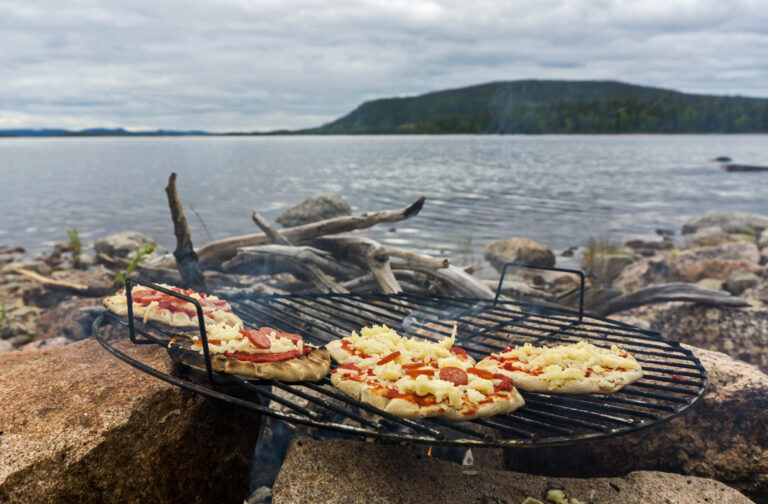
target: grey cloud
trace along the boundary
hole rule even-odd
[[[359,2],[247,2],[213,0],[104,2],[78,1],[0,2],[0,67],[5,85],[0,89],[0,127],[121,125],[125,127],[231,129],[299,128],[317,125],[342,115],[366,99],[431,91],[496,80],[526,78],[614,79],[687,91],[768,96],[768,15],[756,0],[740,0],[724,3],[712,0],[623,2],[618,0],[433,2],[415,1]]]

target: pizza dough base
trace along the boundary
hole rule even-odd
[[[350,363],[357,363],[361,361],[362,357],[351,354],[349,352],[342,348],[342,339],[335,339],[325,345],[329,352],[331,357],[340,365],[344,365]]]
[[[503,369],[497,361],[487,358],[477,364],[477,368],[499,373],[511,378],[515,387],[524,391],[545,393],[568,394],[613,393],[640,379],[644,375],[641,368],[625,371],[611,371],[603,375],[595,373],[581,380],[569,379],[554,388],[550,388],[549,382],[536,376],[518,371],[511,371]]]
[[[401,398],[390,399],[372,392],[367,384],[353,380],[342,380],[343,373],[333,373],[330,380],[334,386],[352,398],[373,406],[384,411],[403,418],[416,419],[439,416],[451,420],[469,420],[488,417],[499,414],[509,413],[523,406],[524,400],[517,390],[513,389],[508,398],[494,398],[494,402],[486,404],[480,404],[477,411],[470,415],[465,415],[460,411],[439,405],[422,406]]]
[[[265,379],[273,379],[288,382],[311,381],[320,381],[330,371],[330,357],[328,351],[323,347],[314,349],[308,355],[277,362],[264,362],[258,363],[240,360],[220,354],[211,354],[211,366],[214,371],[254,378]],[[193,348],[192,341],[185,337],[177,337],[171,339],[169,346],[169,354],[174,359],[199,368],[205,369],[205,363],[204,356],[200,354],[198,349]]]

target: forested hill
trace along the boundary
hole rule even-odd
[[[501,134],[524,133],[534,134],[547,133],[729,133],[768,132],[768,99],[699,95],[609,81],[556,81],[527,80],[484,84],[464,88],[434,92],[414,97],[380,99],[366,102],[344,117],[320,127],[302,132],[317,134],[388,134],[392,133],[429,134],[472,133]]]

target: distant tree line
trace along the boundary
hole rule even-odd
[[[325,126],[306,132],[319,133],[369,134],[379,133],[428,134],[463,133],[467,134],[626,133],[737,133],[768,132],[768,99],[694,95],[618,83],[599,83],[603,87],[585,89],[588,83],[572,83],[537,81],[521,87],[519,82],[486,85],[435,93],[411,98],[383,99],[365,103],[346,116]]]

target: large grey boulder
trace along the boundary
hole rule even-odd
[[[698,504],[704,502],[723,504],[746,504],[753,502],[737,491],[719,482],[701,478],[657,472],[633,472],[622,477],[585,479],[539,476],[509,471],[481,469],[449,462],[403,447],[347,440],[319,441],[298,436],[291,443],[282,467],[273,488],[272,504],[320,503],[329,504],[511,504],[543,502],[556,502],[546,498],[548,493],[554,499],[555,488],[561,492],[561,502],[643,504],[654,503]]]
[[[343,197],[334,193],[323,193],[311,197],[303,201],[297,205],[281,213],[275,220],[284,227],[292,227],[341,216],[350,215],[352,211],[351,207]]]
[[[661,333],[664,337],[702,348],[723,352],[734,358],[756,365],[764,372],[768,372],[768,308],[731,308],[708,306],[690,303],[674,302],[656,306],[650,318],[650,328]]]
[[[96,240],[94,244],[94,248],[97,254],[103,253],[114,258],[131,258],[135,257],[137,249],[143,249],[148,245],[156,245],[155,241],[147,236],[135,231],[127,231],[118,233]]]
[[[659,253],[649,257],[645,257],[640,259],[624,268],[613,283],[613,287],[625,293],[630,293],[646,286],[665,283],[676,280],[676,276],[672,270],[668,261],[666,253]]]
[[[259,429],[258,417],[241,409],[202,398],[150,376],[116,359],[91,338],[55,349],[32,352],[7,352],[0,355],[1,404],[0,419],[0,503],[58,502],[99,503],[113,502],[194,503],[242,503],[248,487],[249,471],[255,442]],[[118,343],[120,350],[157,369],[168,372],[167,352],[161,347]]]
[[[714,246],[723,243],[736,240],[732,236],[727,233],[719,226],[711,226],[707,227],[703,227],[696,230],[691,237],[690,241],[695,246]]]
[[[555,254],[545,245],[528,238],[522,237],[514,237],[502,240],[494,241],[487,244],[484,249],[484,257],[496,269],[501,272],[504,263],[509,262],[516,262],[539,266],[552,267],[555,265]]]
[[[729,233],[739,233],[752,234],[761,229],[768,229],[768,216],[759,214],[750,213],[735,211],[713,210],[692,218],[685,222],[681,231],[685,234],[693,233],[699,229],[705,227],[717,226]]]
[[[546,448],[505,450],[506,462],[510,469],[554,476],[602,476],[619,475],[638,470],[660,470],[715,479],[737,488],[758,502],[768,502],[768,436],[765,429],[768,424],[768,376],[755,367],[718,352],[691,348],[707,370],[709,383],[703,397],[689,409],[667,422],[629,434],[603,440]],[[668,501],[652,499],[647,502],[682,502],[674,498]],[[615,498],[597,502],[618,502]],[[709,502],[723,502],[717,498]]]

